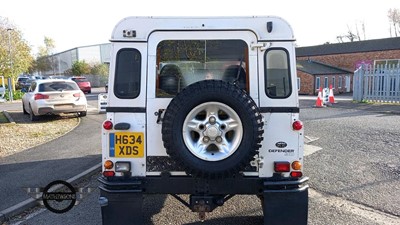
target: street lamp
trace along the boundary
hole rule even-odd
[[[13,69],[11,53],[11,31],[14,29],[10,28],[7,28],[8,35],[9,39],[8,41],[9,47],[9,53],[10,69],[11,75],[9,79],[8,78],[9,94],[9,99],[12,103],[13,99],[13,92],[12,77]]]

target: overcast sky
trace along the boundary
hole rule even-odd
[[[1,0],[0,7],[0,16],[7,18],[23,32],[24,37],[31,46],[33,52],[37,52],[38,46],[43,45],[44,36],[52,38],[56,45],[56,52],[64,51],[75,47],[98,44],[107,43],[115,24],[123,18],[129,16],[235,16],[272,15],[282,17],[290,23],[294,31],[298,46],[309,46],[322,44],[326,42],[337,43],[336,36],[346,34],[349,28],[356,34],[357,29],[363,38],[362,25],[365,24],[365,35],[367,39],[385,38],[390,37],[389,29],[388,10],[392,8],[400,9],[400,0],[361,1],[341,0],[328,1],[320,0],[244,0],[240,1],[232,0],[202,0],[198,1],[184,0],[70,0],[63,1],[57,0]]]

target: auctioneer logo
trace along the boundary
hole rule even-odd
[[[26,188],[26,190],[30,196],[37,200],[40,204],[45,206],[49,211],[60,214],[60,213],[64,213],[70,210],[79,203],[79,199],[80,201],[85,195],[90,193],[95,189],[90,187],[82,188],[75,188],[69,183],[65,181],[61,180],[57,180],[50,183],[44,188]]]

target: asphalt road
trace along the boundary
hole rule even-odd
[[[101,162],[101,144],[99,141],[100,137],[101,125],[105,118],[105,114],[99,114],[95,108],[97,105],[97,94],[95,93],[87,96],[90,107],[87,117],[82,117],[80,125],[69,133],[46,144],[31,148],[19,153],[9,156],[0,159],[0,211],[8,208],[29,198],[25,188],[43,188],[52,181],[57,180],[66,180],[88,169]],[[1,104],[3,110],[22,110],[21,102],[17,101],[13,103]]]
[[[323,149],[305,157],[305,174],[310,177],[309,210],[309,224],[325,225],[330,224],[371,225],[380,224],[400,224],[400,148],[400,106],[381,105],[355,104],[350,101],[342,101],[332,107],[324,108],[312,108],[316,100],[302,100],[301,105],[301,118],[305,125],[305,135],[320,138],[311,144]],[[145,197],[143,216],[146,224],[162,225],[170,224],[262,224],[262,210],[258,199],[253,196],[236,196],[214,211],[208,214],[205,223],[200,221],[197,214],[192,212],[170,196],[162,195],[154,195]],[[87,180],[77,185],[81,187],[92,187],[94,192],[87,194],[81,202],[70,211],[64,214],[53,214],[42,207],[38,207],[18,217],[12,219],[8,224],[83,224],[88,225],[101,224],[101,218],[100,207],[97,201],[99,196],[97,179],[98,173]]]

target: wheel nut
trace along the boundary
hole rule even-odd
[[[222,139],[219,135],[218,138],[217,136],[215,140],[219,143],[223,142],[222,141]]]
[[[209,122],[212,124],[215,124],[216,120],[217,119],[213,116],[209,118]]]
[[[203,142],[207,142],[206,143],[210,141],[210,138],[208,137],[203,137]]]

